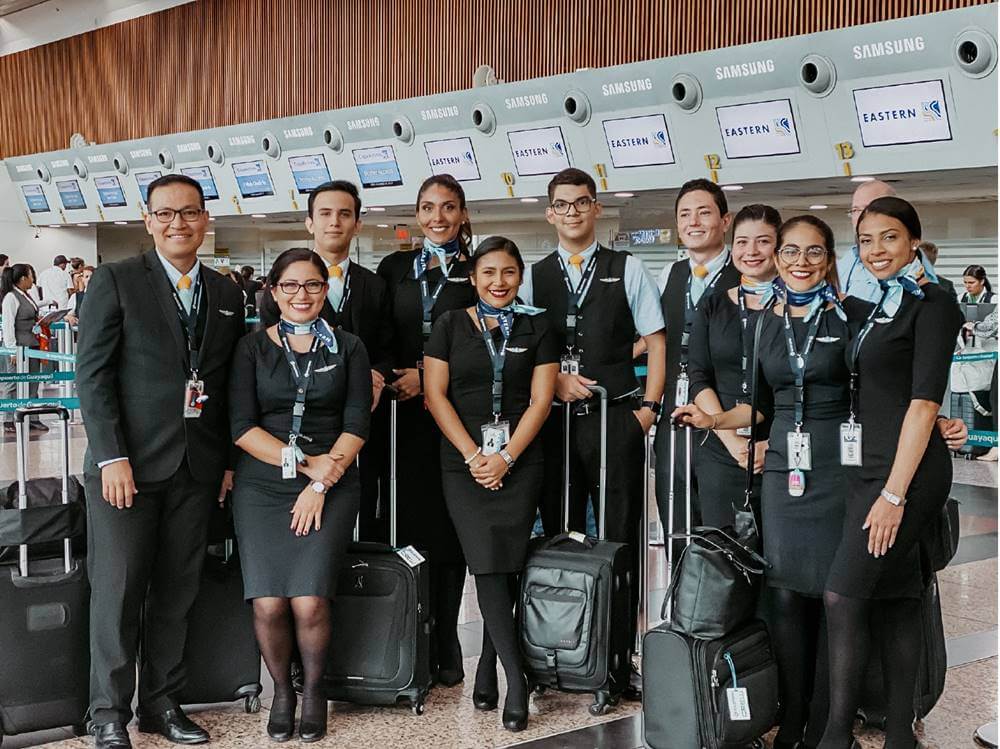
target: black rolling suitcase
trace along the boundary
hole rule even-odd
[[[89,695],[89,613],[90,591],[84,558],[73,553],[71,536],[80,534],[82,514],[69,500],[68,410],[61,408],[38,407],[16,411],[18,498],[17,509],[0,509],[0,544],[19,545],[17,560],[0,566],[0,744],[3,736],[72,725],[77,735],[83,735]],[[46,414],[58,414],[62,433],[62,459],[61,506],[28,508],[26,441],[25,419]],[[58,556],[41,559],[33,552],[29,560],[28,544],[49,544],[55,540],[59,544]]]
[[[540,539],[532,543],[522,577],[518,618],[521,648],[527,674],[537,687],[594,694],[595,700],[589,711],[598,716],[616,704],[630,677],[631,625],[630,588],[639,582],[630,579],[628,545],[604,541],[606,485],[607,392],[596,385],[591,390],[599,397],[601,425],[598,538],[591,538],[579,533],[564,533],[550,539]],[[569,516],[569,440],[572,405],[565,407],[564,524]]]
[[[425,700],[431,685],[430,660],[430,639],[433,624],[430,615],[429,573],[426,562],[410,547],[396,549],[396,491],[397,401],[393,399],[390,406],[389,545],[366,542],[351,544],[338,577],[336,598],[331,609],[332,630],[335,634],[324,682],[328,699],[367,705],[408,704],[417,716],[423,713]]]

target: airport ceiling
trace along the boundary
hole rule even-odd
[[[31,7],[41,4],[47,0],[0,0],[0,17],[6,16]]]

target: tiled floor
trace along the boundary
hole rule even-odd
[[[364,708],[338,703],[331,707],[330,735],[316,747],[366,747],[472,749],[513,746],[537,749],[633,749],[641,746],[641,715],[636,705],[623,703],[601,719],[588,715],[589,696],[548,693],[533,698],[530,726],[524,734],[510,734],[501,729],[499,711],[483,713],[472,710],[471,689],[483,629],[471,577],[462,606],[460,631],[469,679],[459,688],[433,690],[424,715],[418,718],[405,709]],[[997,518],[996,465],[956,460],[956,483],[953,496],[962,501],[962,543],[954,564],[939,575],[950,666],[944,695],[921,726],[923,740],[929,749],[950,749],[973,746],[972,733],[979,725],[996,718],[997,664]],[[245,715],[240,704],[194,708],[191,713],[211,731],[215,749],[240,749],[269,746],[264,731],[271,691],[264,671],[264,708],[258,715]],[[81,749],[92,745],[90,739],[74,738],[66,729],[4,739],[3,749],[19,749],[43,745],[51,749]],[[59,467],[57,430],[32,442],[29,475],[55,474]],[[658,612],[665,582],[662,547],[651,548],[650,612]],[[14,477],[14,445],[10,439],[0,440],[0,481]],[[85,441],[81,426],[72,427],[71,471],[80,472]],[[168,747],[166,740],[133,733],[135,747]],[[859,735],[864,749],[881,747],[881,734],[865,730]]]

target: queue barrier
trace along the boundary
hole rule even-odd
[[[967,445],[979,447],[993,448],[998,447],[998,433],[995,431],[969,429],[968,436]],[[970,353],[957,353],[953,355],[953,362],[957,363],[966,362],[989,361],[998,359],[998,351],[994,350],[986,351],[978,350]]]
[[[0,399],[0,412],[14,411],[20,408],[26,408],[44,406],[48,407],[55,406],[61,406],[67,409],[72,410],[79,409],[80,406],[78,397],[65,398],[61,397],[53,398],[34,398]]]

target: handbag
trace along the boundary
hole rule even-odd
[[[949,497],[946,501],[941,511],[936,517],[924,538],[922,544],[933,572],[942,571],[952,560],[958,551],[960,529],[959,524],[959,500]]]

